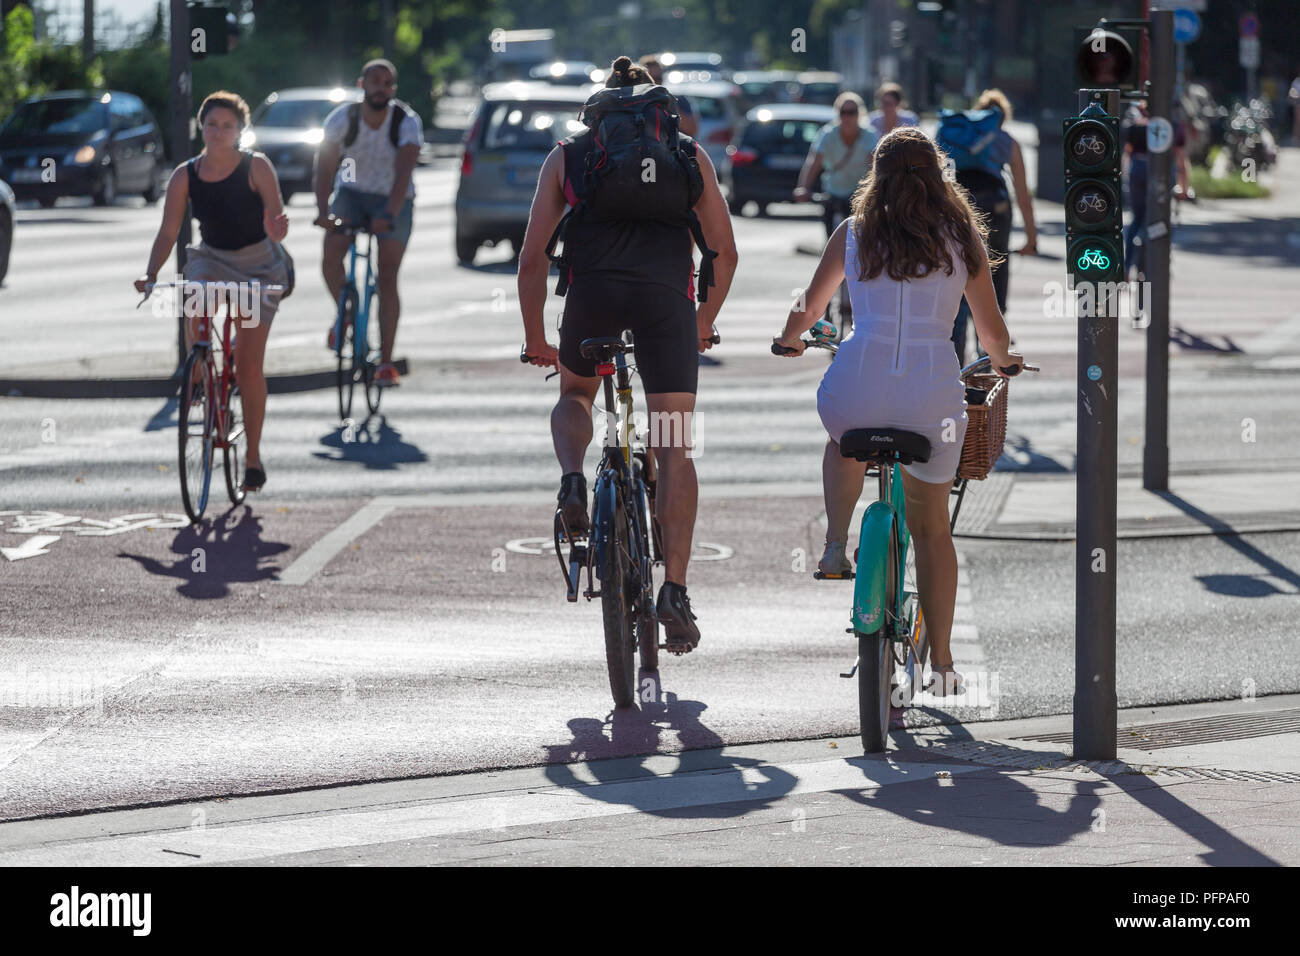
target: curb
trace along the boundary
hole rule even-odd
[[[29,398],[108,399],[161,397],[166,398],[174,395],[179,387],[179,378],[172,376],[164,378],[84,379],[16,379],[0,378],[0,397]],[[336,382],[336,368],[266,375],[268,393],[279,394],[333,388]],[[409,375],[409,365],[404,357],[393,362],[401,375]]]

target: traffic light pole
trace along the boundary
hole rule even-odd
[[[1078,317],[1076,516],[1076,585],[1075,688],[1073,704],[1073,746],[1075,759],[1114,759],[1116,752],[1117,711],[1115,647],[1116,623],[1118,296],[1095,294],[1092,314]],[[1119,90],[1080,90],[1078,100],[1081,113],[1091,104],[1102,106],[1111,118],[1119,114],[1120,96]]]
[[[189,13],[186,0],[170,0],[169,16],[170,28],[170,122],[173,164],[178,165],[189,159],[191,136],[191,86]],[[186,214],[182,219],[176,245],[177,274],[183,274],[186,263],[186,247],[191,241],[191,220],[187,206]],[[186,358],[184,323],[178,308],[177,331],[178,359],[177,378]],[[177,302],[181,291],[176,290]]]
[[[1173,149],[1171,136],[1163,152],[1149,151],[1148,193],[1147,198],[1148,222],[1143,239],[1145,275],[1150,293],[1145,304],[1149,317],[1147,332],[1146,372],[1145,442],[1143,454],[1143,487],[1150,491],[1167,491],[1169,471],[1168,437],[1170,260],[1171,180]],[[1173,124],[1175,53],[1172,10],[1152,11],[1150,33],[1150,77],[1148,111],[1152,124],[1160,117]]]

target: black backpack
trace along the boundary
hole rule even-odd
[[[389,127],[389,138],[392,145],[397,148],[399,140],[400,126],[406,115],[418,119],[418,115],[405,103],[394,98],[390,101],[394,107],[392,111]],[[343,147],[350,147],[355,141],[359,131],[361,108],[361,102],[349,103],[347,115],[348,124],[343,143]]]
[[[704,184],[692,139],[679,134],[676,100],[663,86],[645,85],[603,89],[589,97],[579,117],[589,130],[592,142],[580,180],[576,175],[570,182],[579,201],[566,213],[551,236],[545,251],[560,269],[556,293],[562,296],[567,292],[570,258],[567,242],[561,255],[555,256],[556,245],[563,242],[570,222],[580,217],[595,221],[648,220],[679,222],[688,228],[701,252],[698,292],[699,303],[707,300],[707,287],[714,285],[712,260],[718,255],[708,247],[693,207],[703,193]],[[560,142],[567,155],[575,146],[576,136]]]

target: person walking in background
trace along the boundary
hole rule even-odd
[[[678,123],[679,131],[693,138],[698,135],[699,127],[699,121],[687,96],[673,93],[678,106]],[[649,75],[653,83],[657,85],[663,85],[663,73],[662,66],[655,55],[647,54],[640,59],[640,65]]]
[[[823,205],[823,217],[827,238],[850,213],[850,201],[859,184],[871,169],[871,156],[880,139],[871,127],[862,125],[861,121],[866,112],[864,101],[855,92],[840,93],[833,104],[839,119],[825,126],[809,150],[793,194],[796,202],[809,202],[812,198],[812,186],[823,176],[827,197]]]
[[[1037,230],[1021,148],[1002,126],[1012,117],[1011,104],[999,89],[989,89],[982,92],[971,111],[941,111],[936,143],[947,155],[955,172],[955,180],[968,191],[971,203],[987,220],[989,255],[992,262],[992,279],[999,311],[1005,314],[1009,281],[1009,264],[1007,260],[1012,224],[1011,202],[1003,173],[1009,169],[1017,205],[1023,218],[1026,241],[1016,252],[1021,255],[1037,255]],[[960,365],[965,363],[967,325],[971,313],[968,302],[963,298],[954,323],[952,340]],[[977,344],[979,355],[986,354]]]
[[[882,85],[876,92],[876,101],[878,109],[870,114],[869,123],[878,138],[882,138],[894,129],[903,126],[917,126],[920,121],[916,113],[903,108],[903,89],[896,83],[890,82]]]

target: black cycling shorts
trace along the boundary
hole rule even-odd
[[[694,303],[680,293],[662,285],[585,275],[574,277],[566,295],[559,340],[560,362],[574,374],[586,377],[596,376],[595,363],[579,354],[581,341],[588,338],[619,336],[625,329],[633,332],[635,363],[647,393],[696,392],[698,375],[698,329]]]

